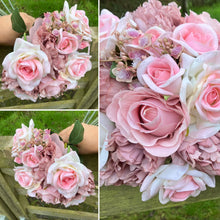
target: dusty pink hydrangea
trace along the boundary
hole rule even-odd
[[[110,68],[102,66],[100,68],[100,108],[102,112],[106,112],[105,111],[107,107],[111,102],[114,95],[118,92],[127,88],[127,84],[125,83],[120,83],[118,82],[114,79],[110,77]]]
[[[209,138],[201,140],[197,140],[192,138],[186,138],[186,139],[181,146],[178,151],[179,155],[188,163],[194,168],[194,167],[198,169],[211,175],[220,175],[220,132],[216,133],[216,134]]]
[[[108,144],[107,150],[110,152],[108,161],[106,165],[100,173],[101,184],[108,185],[119,185],[123,184],[130,185],[134,187],[140,185],[145,177],[150,173],[153,173],[158,167],[164,163],[165,158],[156,157],[149,154],[143,149],[143,147],[138,144],[134,144],[130,142],[124,137],[120,133],[119,129],[116,128],[112,133],[110,138]]]
[[[167,31],[173,31],[176,27],[184,22],[184,18],[182,17],[181,16],[180,9],[175,2],[170,3],[166,6],[163,6],[161,2],[158,0],[148,0],[150,1],[144,3],[143,6],[138,7],[137,10],[132,13],[133,17],[134,20],[142,32],[146,32],[147,30],[153,26],[158,26],[162,28]]]

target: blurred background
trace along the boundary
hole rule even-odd
[[[107,220],[149,220],[183,220],[187,219],[194,220],[215,220],[220,219],[220,199],[215,199],[217,200],[212,200],[185,205],[181,205],[177,207],[172,208],[168,208],[150,211],[132,214],[126,215],[125,213],[119,216],[104,218]],[[212,18],[216,18],[220,22],[220,0],[177,0],[176,3],[182,8],[181,11],[182,15],[192,10],[199,14],[204,11],[209,12]],[[139,6],[143,4],[146,0],[100,0],[100,10],[105,8],[109,10],[120,18],[125,15],[126,11],[133,11]],[[163,0],[162,3],[167,4],[174,1],[167,0]],[[219,182],[216,184],[220,184]]]

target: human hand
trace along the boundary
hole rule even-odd
[[[3,45],[10,45],[12,46],[17,37],[19,37],[20,34],[16,32],[12,29],[11,16],[11,15],[0,16],[0,25],[1,29],[0,38],[0,44]],[[26,13],[22,12],[20,14],[24,21],[26,25],[28,31],[31,28],[35,20],[36,19]]]
[[[83,141],[78,144],[79,154],[88,154],[97,153],[98,151],[98,127],[96,126],[86,124],[82,123],[82,124],[84,128],[84,134]],[[68,143],[70,134],[74,126],[74,124],[73,124],[60,132],[59,135],[63,140],[64,142]]]

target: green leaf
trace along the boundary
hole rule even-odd
[[[77,145],[79,143],[83,140],[84,133],[84,129],[81,123],[77,120],[75,123],[74,127],[70,135],[69,140],[69,144],[73,145]]]
[[[112,70],[117,66],[117,63],[116,62],[112,62],[111,68],[110,71],[110,77],[115,79],[117,77],[113,74]]]
[[[67,147],[69,147],[78,154],[79,149],[78,148],[78,147],[70,145]],[[70,152],[69,150],[68,152]]]
[[[165,102],[166,101],[167,101],[170,96],[168,96],[164,95]]]
[[[27,29],[24,21],[20,15],[19,12],[19,11],[17,8],[13,10],[12,13],[11,18],[12,26],[13,30],[19,33],[24,33],[26,30]]]
[[[25,32],[23,36],[25,41],[27,41],[27,36]]]

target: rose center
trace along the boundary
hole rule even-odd
[[[17,71],[19,76],[24,79],[28,81],[30,81],[37,77],[39,74],[38,66],[39,67],[40,67],[39,64],[40,63],[39,61],[35,59],[31,60],[24,60],[20,59],[19,61],[18,59],[17,67],[18,71]]]
[[[159,86],[165,82],[170,78],[171,72],[170,67],[165,63],[161,63],[161,62],[157,64],[153,63],[151,66],[150,64],[147,70],[147,73],[155,84]]]
[[[62,43],[61,49],[65,49],[69,46],[69,42],[68,39],[65,39]]]
[[[141,116],[141,121],[145,123],[148,122],[152,121],[157,117],[158,111],[156,108],[149,106],[143,106],[142,105],[140,114]]]
[[[209,105],[215,105],[218,101],[219,103],[219,95],[220,97],[219,92],[217,88],[213,88],[211,92],[208,93],[207,97],[207,101]]]

